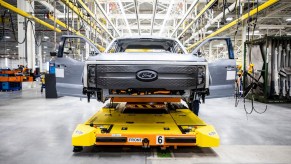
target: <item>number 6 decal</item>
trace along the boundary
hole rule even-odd
[[[156,144],[161,145],[165,144],[164,143],[164,136],[156,136]]]

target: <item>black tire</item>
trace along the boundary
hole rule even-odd
[[[193,102],[191,104],[191,108],[192,112],[198,116],[200,105],[200,100],[193,100]]]
[[[235,107],[237,107],[239,102],[239,95],[240,97],[239,86],[237,82],[235,84],[235,92],[234,96],[235,100]]]
[[[187,103],[189,109],[192,110],[192,102],[188,102],[190,103]]]

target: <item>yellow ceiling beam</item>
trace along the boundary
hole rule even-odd
[[[179,35],[178,38],[180,38],[191,26],[195,23],[197,19],[201,17],[203,13],[213,5],[217,0],[212,0],[208,3],[206,4],[208,5],[204,6],[204,7],[195,17],[185,28]]]
[[[69,1],[71,0],[59,0],[62,2],[67,6],[73,11],[90,26],[100,34],[102,34],[102,33],[98,27],[86,16],[84,15],[80,9],[71,2]]]
[[[106,49],[104,47],[97,43],[96,43],[82,34],[78,31],[77,31],[74,29],[68,26],[66,26],[68,25],[64,23],[58,19],[53,16],[54,15],[49,14],[48,17],[49,19],[53,21],[55,20],[56,22],[56,24],[60,25],[62,27],[67,29],[75,34],[86,38],[92,42],[94,44],[95,44],[100,51],[102,52]]]
[[[44,21],[43,21],[32,15],[8,3],[3,0],[0,0],[0,5],[20,15],[29,19],[33,20],[33,21],[38,23],[52,30],[60,33],[62,31],[59,28],[55,27],[52,25]]]
[[[252,9],[250,12],[245,14],[239,18],[222,27],[206,37],[204,39],[200,40],[194,44],[190,45],[187,49],[189,51],[202,42],[207,39],[215,36],[223,32],[232,27],[240,22],[241,22],[259,12],[280,1],[281,0],[268,0],[268,1],[264,3],[256,8]]]
[[[106,33],[108,33],[109,36],[113,39],[114,38],[110,32],[108,30],[103,24],[104,23],[102,23],[96,18],[94,13],[92,13],[92,12],[82,0],[78,0],[78,1],[80,4],[87,12],[101,27]]]
[[[61,27],[65,28],[74,33],[77,35],[82,34],[78,31],[77,31],[74,29],[68,26],[66,25],[68,24],[63,23],[63,22],[56,18],[51,14],[48,14],[48,18],[53,21],[56,21],[56,24],[60,25]]]

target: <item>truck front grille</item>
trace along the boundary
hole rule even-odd
[[[205,72],[205,66],[197,66],[193,65],[189,66],[179,65],[97,65],[95,68],[94,76],[96,79],[97,83],[97,88],[106,89],[123,89],[146,88],[157,88],[169,90],[180,90],[200,88],[204,86],[204,81],[200,79],[206,77],[201,77],[201,72]],[[141,81],[137,79],[137,72],[142,70],[150,70],[155,72],[158,74],[158,78],[152,81]],[[96,84],[89,83],[89,87],[92,86],[93,88]],[[200,71],[200,73],[197,72]]]

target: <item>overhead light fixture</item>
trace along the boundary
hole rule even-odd
[[[47,52],[44,52],[45,55]]]
[[[5,36],[6,39],[10,39],[12,37],[9,36]]]
[[[230,17],[226,18],[226,21],[232,21],[233,19],[233,17]]]
[[[265,29],[272,30],[272,29],[276,30],[280,30],[281,28],[281,30],[285,29],[284,25],[259,25],[258,29]]]
[[[8,51],[11,49],[6,49]]]
[[[291,21],[291,18],[287,18],[286,21]]]
[[[42,47],[45,49],[48,47],[46,46]]]
[[[264,34],[258,33],[253,33],[255,34],[251,33],[247,34],[249,33],[245,34],[248,35],[260,36]]]
[[[42,37],[45,39],[49,39],[49,37],[47,36]]]

